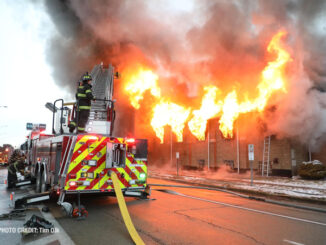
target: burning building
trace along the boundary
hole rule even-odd
[[[289,176],[296,174],[298,165],[308,159],[307,147],[296,139],[287,138],[277,139],[275,135],[268,135],[268,122],[262,122],[261,128],[252,128],[258,122],[253,122],[245,115],[258,119],[277,110],[276,105],[268,105],[269,99],[276,93],[287,93],[287,80],[285,72],[286,65],[293,60],[281,43],[281,38],[285,36],[287,32],[279,31],[272,38],[267,47],[267,51],[275,54],[274,60],[268,62],[261,74],[261,79],[256,88],[256,98],[251,99],[247,97],[242,101],[238,101],[238,90],[234,89],[221,98],[222,91],[216,86],[205,86],[200,108],[195,110],[189,106],[181,106],[171,102],[167,99],[161,97],[160,89],[157,82],[158,76],[149,70],[145,71],[141,69],[137,72],[132,73],[132,77],[125,78],[126,91],[129,95],[131,105],[136,109],[140,108],[139,101],[143,99],[143,95],[147,89],[159,101],[153,107],[153,115],[151,121],[151,125],[161,143],[169,142],[171,148],[156,146],[152,149],[159,149],[160,155],[152,158],[158,158],[162,162],[173,162],[174,155],[178,155],[178,160],[183,168],[198,169],[206,168],[216,169],[223,164],[229,165],[233,169],[249,169],[247,145],[254,142],[257,148],[254,168],[264,174],[284,175]],[[171,136],[169,141],[164,136],[167,126],[169,126]],[[237,132],[235,137],[234,128],[237,120]],[[173,144],[173,133],[176,139]],[[184,133],[186,126],[188,130]],[[248,124],[252,126],[243,126]]]
[[[209,164],[212,169],[224,163],[243,170],[248,168],[247,152],[248,144],[255,144],[255,155],[254,168],[258,170],[264,165],[264,138],[270,136],[269,161],[275,174],[294,175],[299,162],[309,159],[309,152],[319,152],[319,156],[310,154],[312,158],[321,156],[326,142],[326,45],[325,41],[326,31],[324,12],[326,8],[324,0],[311,2],[290,0],[284,1],[185,1],[157,1],[149,3],[142,1],[46,1],[44,8],[55,25],[57,33],[51,33],[47,54],[58,84],[74,92],[76,81],[83,72],[99,62],[112,63],[122,75],[116,86],[115,93],[118,123],[114,134],[149,138],[151,162],[169,162],[174,153],[179,152],[181,164],[187,168],[200,168]],[[172,152],[168,142],[173,142]]]

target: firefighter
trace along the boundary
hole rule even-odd
[[[92,93],[91,87],[92,89],[91,81],[92,83],[92,78],[87,72],[83,75],[82,80],[82,84],[79,84],[77,91],[76,97],[77,101],[78,127],[78,132],[80,133],[85,132],[85,127],[89,117],[91,106],[91,100],[94,100],[95,98]],[[69,130],[71,133],[75,130],[76,126],[76,121],[75,119],[69,123]]]
[[[17,177],[16,173],[21,171],[22,175],[24,170],[25,157],[20,155],[20,154],[19,150],[15,150],[11,156],[9,161],[8,172],[7,178],[8,188],[14,187],[17,182]]]

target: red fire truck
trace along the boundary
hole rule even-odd
[[[147,140],[112,136],[115,114],[112,97],[115,74],[112,66],[105,67],[101,64],[94,67],[91,73],[93,80],[93,94],[97,100],[92,102],[90,116],[86,128],[87,133],[69,133],[68,123],[76,112],[74,103],[65,103],[62,99],[56,100],[53,104],[47,103],[46,107],[53,111],[53,119],[52,134],[44,134],[38,129],[32,131],[27,142],[27,156],[32,178],[36,183],[35,188],[37,193],[45,193],[49,192],[58,194],[58,204],[63,205],[65,196],[73,194],[94,193],[104,193],[110,195],[116,195],[110,175],[113,171],[117,174],[123,194],[127,196],[133,196],[145,198],[150,193],[147,184]]]
[[[8,165],[9,156],[10,156],[12,151],[12,147],[9,145],[5,145],[2,147],[0,147],[0,166],[4,166]]]

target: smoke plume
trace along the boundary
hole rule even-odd
[[[137,0],[128,1],[110,0],[85,1],[53,0],[45,1],[46,9],[58,32],[50,36],[47,51],[48,62],[52,65],[54,77],[59,85],[65,87],[74,93],[77,80],[83,73],[102,61],[113,64],[117,70],[124,70],[133,65],[142,64],[152,68],[160,77],[160,86],[165,94],[177,103],[198,104],[204,85],[213,84],[219,87],[225,94],[236,87],[243,96],[253,96],[262,71],[270,58],[266,53],[266,47],[271,38],[278,30],[283,29],[289,32],[285,41],[293,59],[287,70],[287,93],[274,96],[269,102],[275,109],[259,116],[265,122],[267,133],[277,134],[281,137],[296,137],[304,143],[317,146],[326,141],[326,93],[326,53],[326,2],[322,0],[307,1],[297,0],[258,1],[229,1],[225,0],[187,1],[157,1],[153,2]],[[119,103],[127,103],[127,98],[123,97],[121,85],[114,94]]]

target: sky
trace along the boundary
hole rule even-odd
[[[18,0],[12,1],[6,0],[0,2],[0,28],[4,34],[0,40],[0,72],[1,76],[0,83],[0,146],[4,144],[10,144],[17,148],[25,141],[29,131],[26,130],[26,123],[45,123],[47,126],[46,133],[51,133],[52,123],[52,112],[45,108],[46,102],[52,102],[60,98],[71,101],[73,100],[73,95],[66,90],[59,87],[55,84],[51,68],[47,62],[45,52],[50,32],[53,35],[56,30],[46,11],[39,7],[35,9],[35,5],[30,1]],[[170,1],[170,9],[174,11],[192,9],[192,1],[182,0],[180,1]]]
[[[43,106],[48,102],[52,102],[59,98],[71,99],[70,95],[56,86],[52,77],[51,70],[47,63],[44,51],[47,39],[45,34],[49,31],[55,31],[53,25],[45,14],[37,10],[27,1],[17,0],[14,5],[8,1],[0,1],[0,26],[2,34],[4,34],[0,40],[0,72],[1,76],[0,83],[0,145],[5,144],[10,144],[18,148],[25,140],[28,133],[26,126],[26,122],[37,123],[45,123],[47,126],[47,132],[51,132],[52,113]]]

